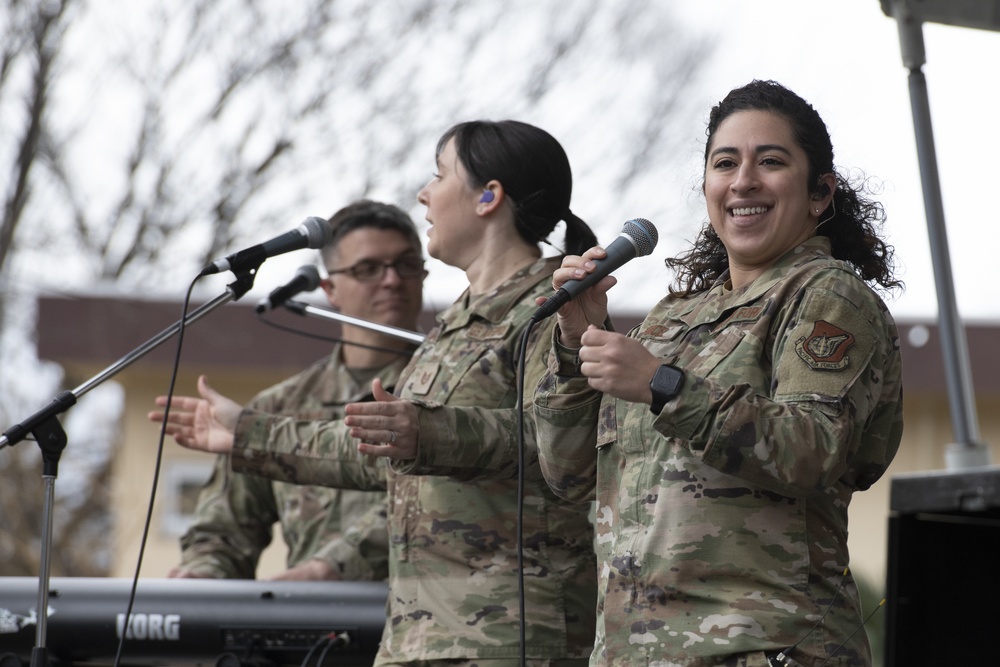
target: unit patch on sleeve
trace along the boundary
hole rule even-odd
[[[855,344],[855,337],[851,333],[823,320],[816,320],[809,336],[800,337],[795,343],[795,349],[798,355],[807,365],[816,370],[841,370],[847,367],[850,361],[848,350]]]

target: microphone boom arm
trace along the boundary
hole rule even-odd
[[[180,329],[180,321],[178,321],[74,389],[62,392],[45,408],[36,413],[23,422],[15,425],[0,434],[0,449],[16,444],[22,440],[38,425],[67,410],[75,404],[78,398],[117,374],[178,333]],[[234,293],[231,289],[214,298],[186,316],[184,320],[185,325],[190,325],[220,306],[234,300]]]
[[[425,340],[425,335],[404,329],[381,324],[350,316],[332,310],[309,305],[289,299],[283,305],[289,310],[303,316],[310,315],[318,317],[365,328],[398,338],[419,344]]]

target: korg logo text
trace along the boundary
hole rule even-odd
[[[141,614],[133,613],[128,628],[126,639],[145,640],[167,640],[178,641],[181,616],[177,614]],[[125,613],[117,614],[116,629],[117,635],[120,640],[125,624]]]

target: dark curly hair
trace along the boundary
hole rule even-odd
[[[817,228],[817,233],[830,239],[833,257],[848,262],[865,282],[878,285],[885,289],[901,287],[902,283],[894,278],[894,250],[879,237],[879,231],[885,220],[885,213],[881,204],[870,197],[870,189],[865,178],[854,185],[834,167],[832,142],[825,124],[813,107],[798,95],[774,81],[755,80],[748,84],[733,90],[711,110],[706,132],[707,138],[705,153],[706,164],[714,135],[723,121],[734,113],[750,110],[768,111],[783,116],[789,123],[796,141],[806,154],[809,162],[808,180],[814,193],[823,196],[830,194],[820,176],[833,173],[837,183],[831,204],[821,215],[822,224]],[[708,290],[729,266],[726,249],[711,225],[706,223],[691,249],[675,258],[667,259],[667,266],[676,271],[676,282],[670,289],[670,295],[682,297]]]
[[[478,188],[495,179],[501,182],[512,203],[517,231],[532,246],[545,240],[561,219],[566,223],[564,250],[570,254],[580,254],[597,244],[596,236],[585,222],[570,211],[572,188],[572,174],[568,158],[560,143],[549,133],[535,126],[515,120],[490,121],[478,120],[460,123],[447,130],[437,144],[437,156],[441,154],[449,140],[454,139],[457,156],[468,173],[471,187]]]

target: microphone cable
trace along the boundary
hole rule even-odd
[[[883,598],[876,607],[872,610],[846,639],[833,651],[826,658],[819,666],[822,667],[846,645],[855,634],[865,626],[868,622],[886,603],[886,599]]]
[[[516,518],[516,544],[518,579],[519,628],[519,645],[520,667],[526,667],[526,630],[524,580],[523,524],[525,473],[524,454],[525,443],[524,430],[524,386],[528,339],[536,321],[532,318],[527,324],[519,342],[519,355],[516,373],[517,382],[516,401],[517,429],[518,434],[517,449],[517,495]]]
[[[190,284],[185,295],[178,330],[177,343],[171,371],[166,403],[160,430],[148,507],[141,535],[139,550],[131,587],[115,657],[113,663],[114,667],[120,667],[125,640],[130,633],[131,623],[131,616],[137,590],[138,581],[151,524],[154,505],[162,463],[167,424],[178,373],[187,317],[193,289],[200,276],[198,276]]]
[[[338,337],[328,336],[307,331],[286,325],[280,324],[271,320],[264,316],[264,313],[257,312],[255,314],[258,320],[264,324],[278,330],[317,340],[336,344],[337,343],[383,352],[390,353],[402,356],[412,356],[413,352],[416,348],[418,344],[414,344],[410,350],[389,348],[348,341]]]
[[[787,667],[803,667],[799,662],[791,658],[790,654],[822,624],[832,609],[847,581],[850,567],[845,567],[842,574],[841,580],[834,594],[821,617],[795,644],[781,651],[772,657],[778,664]],[[869,613],[847,638],[828,655],[820,665],[822,667],[843,648],[858,631],[863,628],[879,609],[887,602],[883,598],[873,611]],[[768,658],[769,663],[772,658]]]

